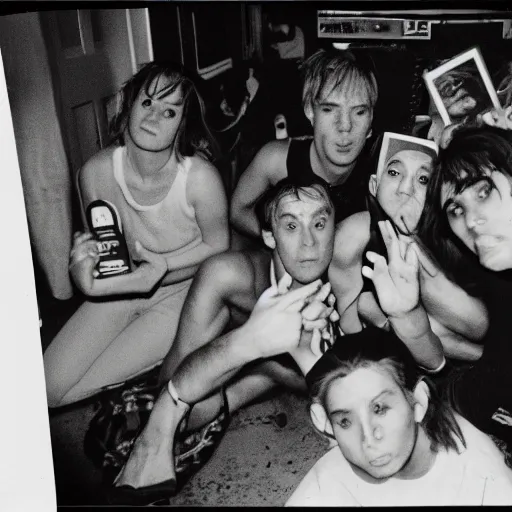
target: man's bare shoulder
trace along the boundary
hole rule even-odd
[[[274,183],[285,177],[287,174],[286,162],[288,153],[289,144],[289,140],[273,140],[264,145],[257,153],[251,165],[257,168],[259,172],[263,172],[268,176],[272,183]]]
[[[366,211],[354,214],[340,222],[336,228],[333,261],[340,263],[349,263],[361,259],[363,252],[369,241],[370,237],[370,213]]]

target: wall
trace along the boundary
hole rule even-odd
[[[71,235],[70,186],[69,173],[53,96],[51,76],[38,13],[25,13],[0,17],[0,41],[12,114],[31,241],[36,258],[42,267],[54,296],[60,299],[68,298],[73,294],[68,274],[68,264]],[[8,196],[9,190],[2,193]]]

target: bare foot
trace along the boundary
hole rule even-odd
[[[115,486],[127,485],[136,488],[145,487],[163,482],[175,478],[174,459],[173,449],[174,445],[174,436],[180,422],[190,407],[181,400],[176,404],[165,389],[156,401],[148,422],[145,428],[135,442],[133,449],[127,462],[114,482]]]

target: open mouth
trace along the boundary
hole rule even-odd
[[[370,461],[370,465],[374,467],[381,467],[388,464],[391,460],[391,455],[387,454],[379,457]]]
[[[154,136],[158,135],[155,132],[147,128],[148,127],[141,126],[140,129],[146,133],[150,135]]]
[[[488,250],[493,249],[499,243],[499,239],[497,237],[489,235],[483,235],[476,238],[475,245],[478,252],[484,252]]]
[[[350,151],[352,147],[352,143],[349,143],[345,144],[336,144],[336,149],[341,152],[348,152]]]

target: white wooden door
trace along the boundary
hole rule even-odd
[[[115,103],[115,94],[126,80],[144,63],[152,60],[151,37],[147,9],[79,9],[41,12],[42,19],[48,31],[50,57],[54,64],[55,91],[63,126],[63,133],[72,170],[76,172],[91,156],[108,143],[107,128]]]

